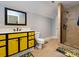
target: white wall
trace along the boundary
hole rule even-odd
[[[32,29],[38,32],[41,32],[41,37],[47,37],[52,36],[51,33],[52,35],[51,31],[52,31],[51,27],[52,23],[51,22],[52,20],[48,18],[43,17],[39,15],[34,15],[33,13],[33,15],[29,13],[28,16],[29,16],[28,20],[29,18],[28,22],[28,26]]]
[[[26,30],[31,28],[32,30],[41,32],[41,37],[43,37],[43,38],[52,36],[52,15],[53,17],[52,12],[52,5],[51,7],[50,3],[46,2],[0,2],[0,32],[4,31],[3,32],[9,31],[12,32],[14,28],[18,27],[21,28],[23,29],[21,30]],[[27,12],[27,26],[5,26],[5,16],[4,18],[5,14],[4,11],[4,7],[12,8],[13,9]],[[53,31],[54,33],[56,32],[54,31]]]
[[[52,20],[52,35],[55,36],[56,36],[56,21],[57,19],[56,18]]]

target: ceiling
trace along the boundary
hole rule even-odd
[[[54,18],[53,17],[51,17],[55,15],[52,15],[57,13],[54,13],[56,8],[55,6],[57,5],[53,4],[49,1],[1,1],[0,4],[1,5],[5,7],[6,7],[18,10],[25,11],[25,12],[33,14],[42,16],[50,18]]]
[[[76,5],[79,5],[79,1],[71,1],[73,2],[69,1],[59,1],[61,2],[56,1],[53,3],[50,1],[19,1],[21,2],[17,1],[10,1],[12,2],[6,1],[8,2],[4,1],[0,1],[0,5],[4,6],[15,9],[25,11],[31,13],[32,13],[46,17],[50,18],[55,19],[57,14],[57,5],[58,3],[62,3],[64,5],[65,9],[67,9]]]
[[[79,1],[62,1],[61,3],[63,4],[66,9],[67,9],[74,6],[79,5]]]

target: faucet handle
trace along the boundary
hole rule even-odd
[[[16,29],[13,29],[13,31],[16,31]]]
[[[21,29],[18,30],[21,31]]]

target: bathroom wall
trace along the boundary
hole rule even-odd
[[[56,29],[57,25],[56,27],[57,22],[56,24],[57,20],[57,17],[54,18],[56,19],[52,19],[52,35],[56,37],[57,37],[57,33]]]
[[[39,36],[45,38],[48,37],[55,35],[56,32],[54,28],[56,27],[54,25],[56,24],[54,22],[56,21],[51,17],[53,16],[52,13],[52,8],[50,4],[51,3],[45,2],[0,2],[0,32],[7,32],[5,31],[9,32],[13,32],[13,29],[17,27],[21,28],[22,30],[23,31],[32,29],[33,30],[41,33],[41,36]],[[12,8],[13,9],[27,12],[27,26],[9,26],[5,25],[5,18],[4,7]],[[52,27],[53,24],[54,27]]]
[[[32,15],[28,14],[29,17],[28,20],[29,18],[28,22],[28,26],[32,29],[38,32],[41,32],[42,36],[41,34],[40,37],[47,37],[45,36],[49,37],[52,36],[51,30],[52,31],[51,27],[52,23],[51,22],[52,20],[48,18],[45,18],[41,16],[36,15]]]

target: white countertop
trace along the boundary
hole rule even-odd
[[[14,33],[19,32],[23,32],[34,31],[32,30],[27,30],[25,31],[0,31],[0,34],[5,33]]]

